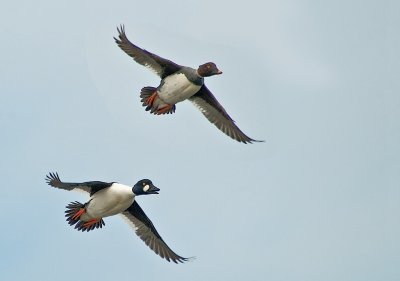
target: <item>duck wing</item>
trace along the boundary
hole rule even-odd
[[[220,130],[227,135],[233,139],[237,141],[245,143],[260,142],[249,137],[240,130],[237,126],[234,121],[205,85],[203,85],[197,93],[188,99],[203,113],[204,116]]]
[[[53,187],[70,191],[75,189],[87,192],[92,196],[95,193],[105,188],[109,187],[113,184],[99,181],[93,181],[78,183],[72,183],[62,182],[59,177],[58,173],[50,173],[45,177],[46,181],[49,185]]]
[[[149,219],[135,200],[132,205],[125,211],[121,213],[133,226],[137,235],[145,242],[147,246],[155,252],[155,253],[168,261],[172,261],[176,263],[182,263],[190,259],[180,256],[170,249],[168,245],[164,241],[157,231],[150,219]]]
[[[127,54],[133,58],[136,62],[144,66],[149,68],[156,73],[159,77],[164,78],[176,72],[183,67],[169,60],[163,58],[146,50],[141,48],[130,42],[125,33],[125,29],[123,25],[119,26],[121,27],[117,27],[118,34],[118,39],[114,37],[115,41],[120,48]]]

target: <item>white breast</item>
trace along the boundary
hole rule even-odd
[[[201,87],[190,82],[184,74],[180,73],[181,74],[176,74],[166,77],[163,81],[163,85],[158,90],[158,96],[166,103],[171,104],[175,104],[184,100],[194,95]]]
[[[102,190],[94,194],[91,199],[86,209],[87,218],[86,219],[83,215],[82,220],[84,220],[90,218],[100,218],[115,215],[124,211],[133,203],[134,199],[134,195],[131,187],[122,184],[114,183],[108,188]]]

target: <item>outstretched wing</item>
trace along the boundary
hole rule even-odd
[[[260,142],[249,137],[242,132],[236,125],[234,120],[230,117],[226,111],[209,90],[204,84],[197,93],[188,99],[197,106],[206,118],[212,123],[220,130],[231,138],[244,143]]]
[[[91,196],[98,191],[111,186],[113,184],[111,183],[107,183],[99,181],[94,181],[78,183],[70,183],[62,182],[59,177],[58,173],[49,173],[46,177],[46,181],[50,186],[70,191],[76,189],[84,191],[89,193],[90,195]]]
[[[122,25],[117,29],[119,34],[118,39],[114,37],[115,41],[118,45],[124,52],[130,56],[138,63],[149,68],[155,72],[159,77],[164,78],[169,75],[181,69],[181,66],[169,60],[163,58],[150,52],[140,48],[129,41],[125,33],[124,25]]]
[[[135,200],[132,205],[125,211],[121,213],[129,222],[133,224],[136,234],[157,254],[168,261],[172,261],[176,263],[182,263],[188,260],[188,258],[181,257],[171,250],[167,244],[163,240],[157,231],[153,224]]]

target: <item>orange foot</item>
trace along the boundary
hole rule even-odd
[[[98,223],[101,219],[94,218],[96,219],[91,219],[83,224],[83,228],[89,228],[94,225]]]
[[[175,105],[166,105],[162,107],[157,110],[156,113],[158,115],[164,114],[170,112],[174,106]]]
[[[73,220],[77,220],[78,219],[86,212],[85,209],[81,208],[82,209],[78,209],[80,210],[76,212],[72,217]]]
[[[157,91],[155,92],[150,96],[148,97],[146,101],[145,100],[146,105],[151,106],[153,106],[153,104],[157,96]]]

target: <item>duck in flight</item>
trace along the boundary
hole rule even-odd
[[[87,192],[90,196],[89,201],[83,204],[76,201],[66,206],[67,210],[65,211],[68,223],[72,226],[75,225],[75,229],[82,231],[90,231],[96,228],[101,228],[105,225],[103,218],[117,214],[121,214],[135,229],[136,234],[157,254],[168,261],[172,261],[176,263],[182,263],[188,260],[188,258],[181,257],[171,250],[158,233],[153,224],[135,200],[136,196],[153,194],[157,194],[160,189],[153,185],[152,181],[147,179],[143,179],[139,181],[132,187],[114,182],[109,183],[98,181],[93,181],[78,183],[72,183],[62,182],[57,173],[49,173],[46,177],[46,182],[53,187],[66,190],[78,190]]]
[[[123,51],[134,59],[138,63],[151,69],[162,79],[158,87],[143,87],[140,94],[142,104],[147,110],[156,115],[171,114],[175,112],[177,103],[188,99],[202,112],[204,116],[220,130],[230,137],[240,142],[247,143],[260,142],[249,137],[240,130],[236,125],[234,121],[205,85],[204,80],[205,77],[223,74],[212,61],[201,65],[196,69],[179,65],[171,61],[161,57],[137,46],[128,40],[123,25],[116,29],[119,32],[118,39],[114,37],[116,43]]]

